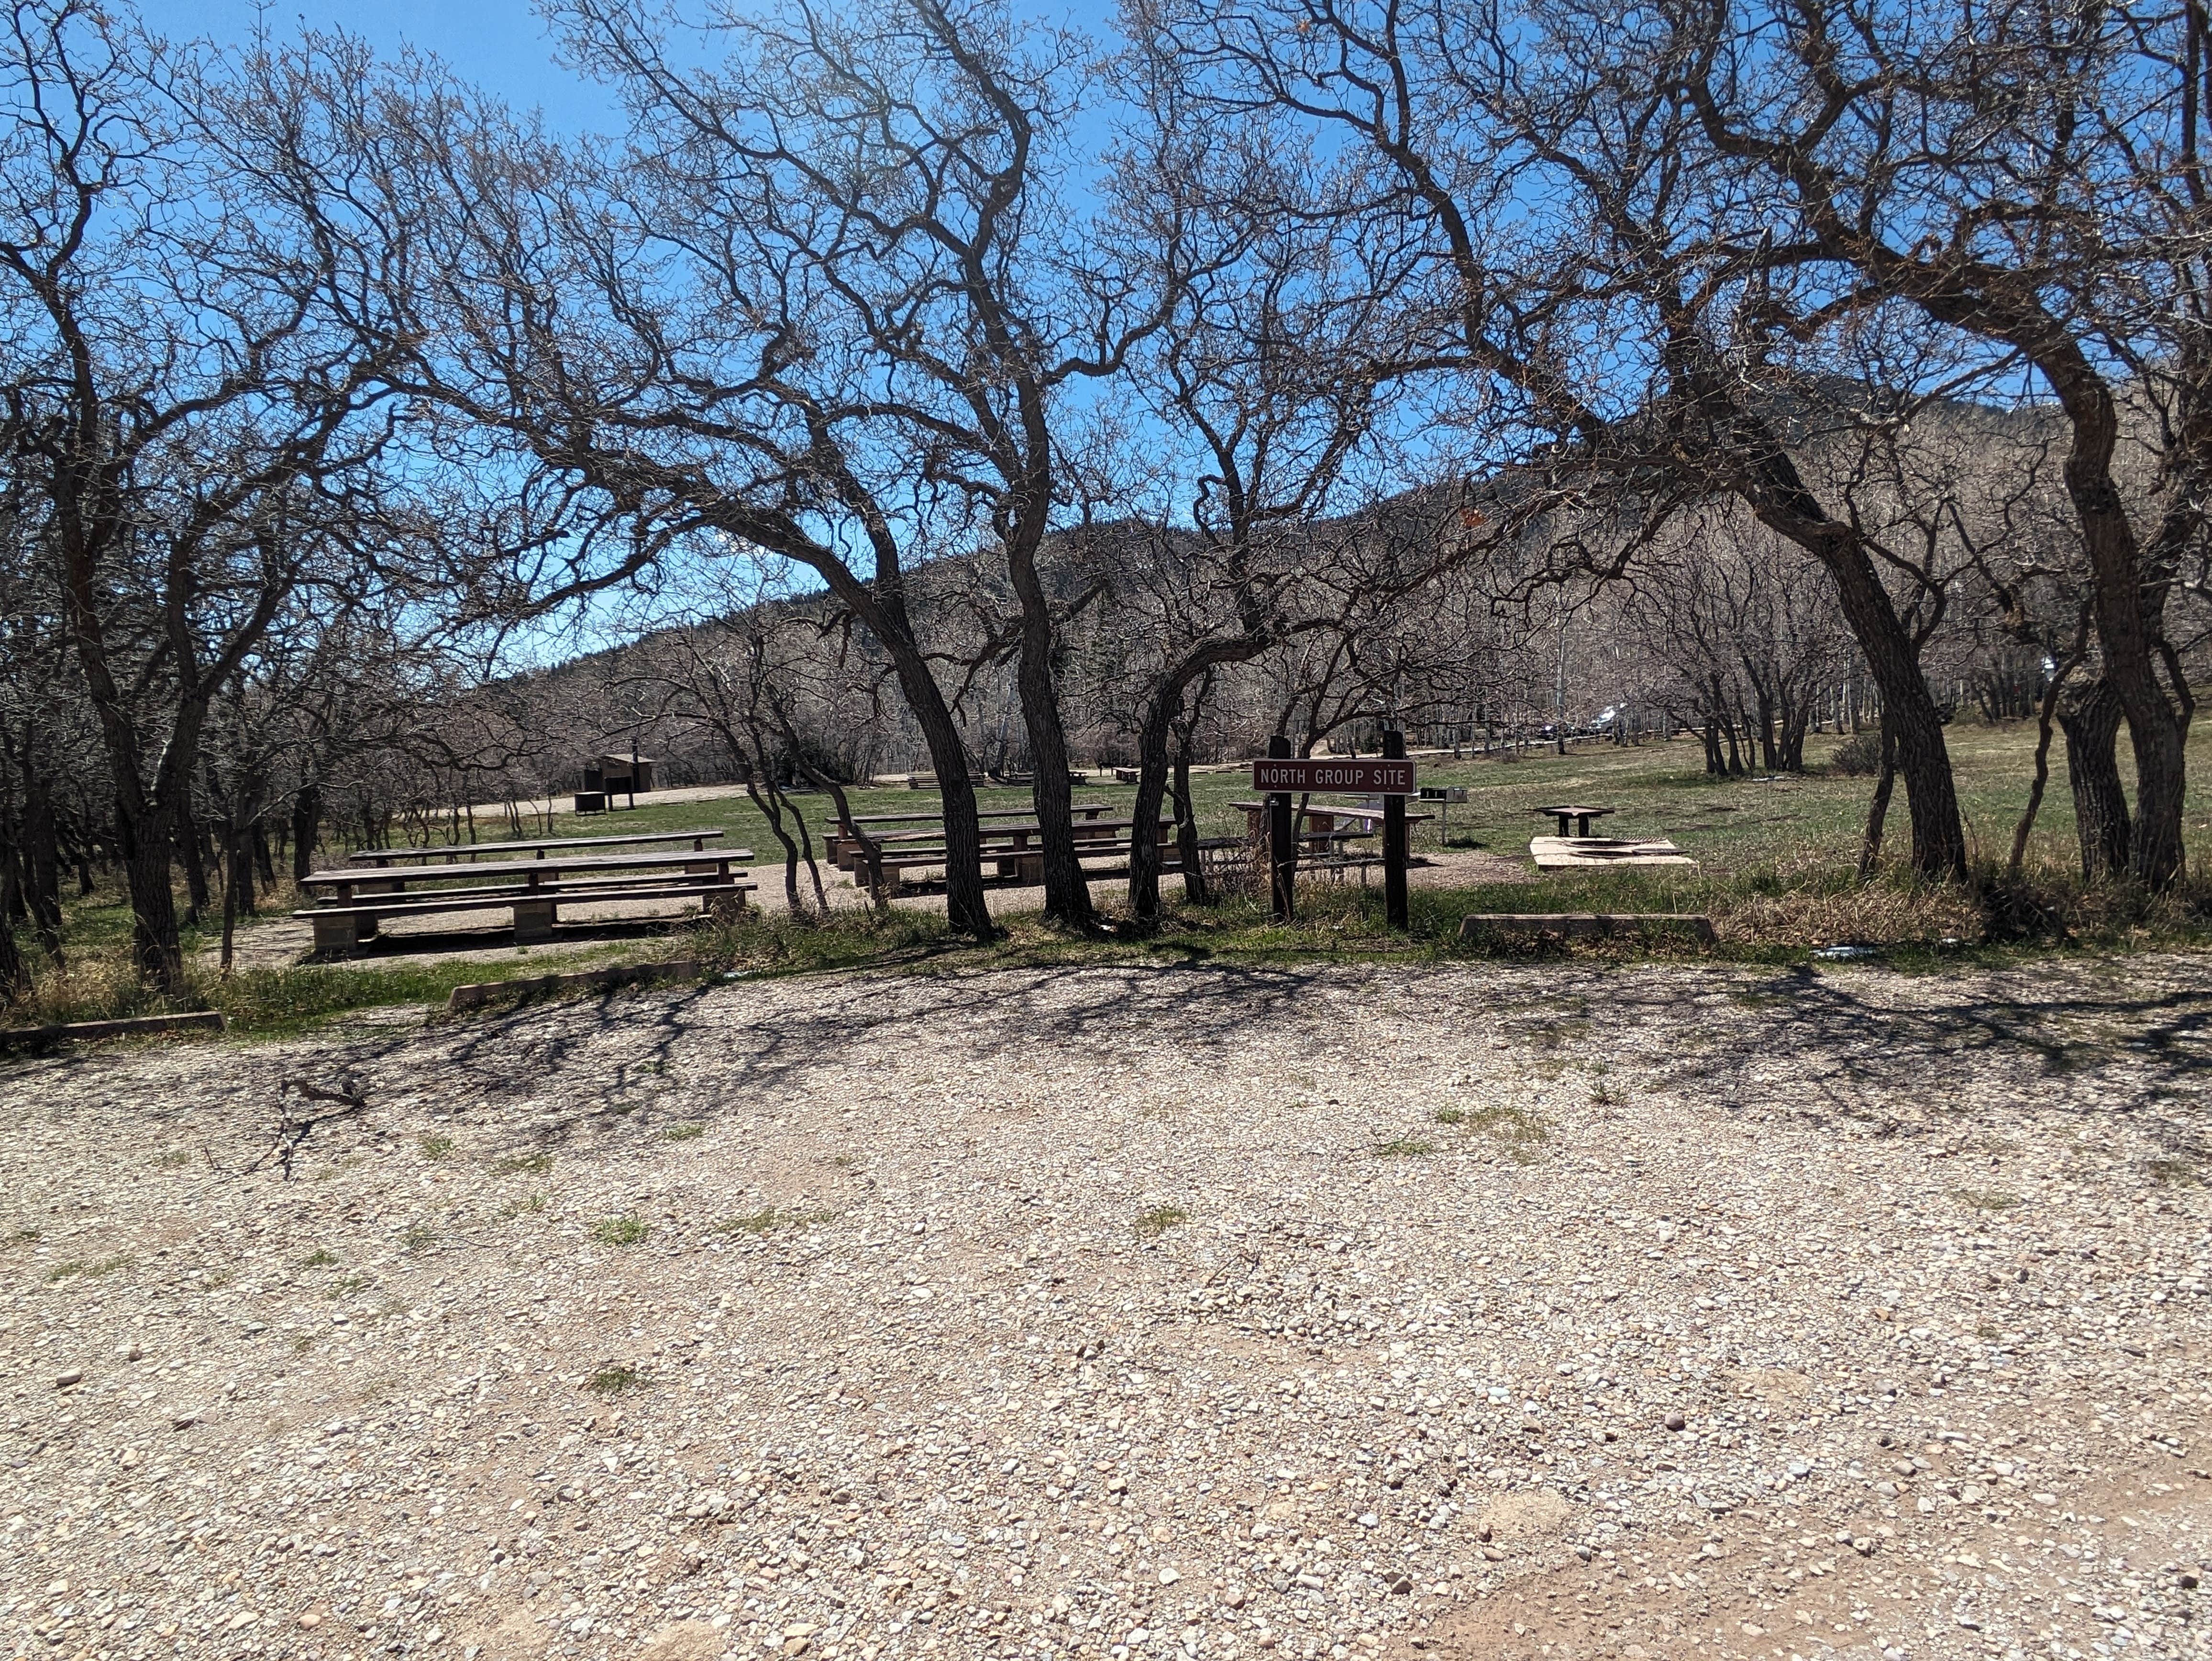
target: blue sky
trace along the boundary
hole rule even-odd
[[[614,106],[603,89],[556,65],[550,32],[528,0],[281,0],[263,9],[250,0],[138,0],[137,10],[154,33],[173,38],[199,37],[232,43],[251,34],[258,15],[278,35],[295,33],[303,26],[319,31],[342,27],[369,41],[382,54],[394,54],[404,41],[435,53],[464,77],[517,108],[539,108],[555,129],[571,131],[615,125]]]

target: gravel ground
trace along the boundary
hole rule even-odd
[[[762,982],[556,1005],[449,1025],[389,1013],[301,1043],[115,1048],[0,1071],[7,1482],[0,1518],[0,1652],[27,1656],[938,1657],[2048,1656],[2205,1654],[2212,1142],[2204,1102],[2212,962],[2167,957],[1931,977],[1498,965],[1442,970],[1143,968]]]

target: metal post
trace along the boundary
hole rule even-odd
[[[1407,879],[1408,846],[1405,796],[1393,794],[1384,796],[1383,850],[1385,871],[1387,921],[1390,928],[1401,930],[1408,929]],[[1401,730],[1389,729],[1382,733],[1382,756],[1387,760],[1406,759],[1405,735]]]
[[[1294,916],[1295,843],[1292,795],[1288,792],[1268,794],[1268,847],[1273,916],[1276,921],[1288,923]],[[1269,739],[1268,759],[1288,760],[1292,749],[1287,735],[1278,733]]]

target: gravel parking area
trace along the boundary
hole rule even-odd
[[[1575,966],[1146,968],[763,981],[550,1006],[451,1024],[388,1013],[305,1043],[119,1047],[0,1069],[0,1350],[6,1357],[0,1652],[31,1656],[724,1658],[1701,1657],[2203,1655],[2211,1518],[2209,962],[2160,957],[1934,977]]]

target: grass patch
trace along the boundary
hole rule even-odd
[[[490,1167],[495,1173],[503,1174],[524,1173],[543,1175],[552,1168],[555,1158],[550,1153],[541,1152],[529,1155],[503,1158],[494,1160]]]
[[[189,1151],[179,1149],[165,1150],[156,1156],[155,1162],[158,1168],[177,1168],[187,1163],[191,1156]]]
[[[626,1366],[599,1369],[586,1378],[583,1387],[592,1393],[603,1396],[619,1394],[644,1385],[648,1381],[642,1372]]]
[[[1171,1228],[1189,1220],[1189,1214],[1184,1209],[1171,1206],[1159,1206],[1143,1213],[1135,1220],[1134,1228],[1139,1237],[1146,1238],[1156,1238]]]
[[[2189,1159],[2178,1157],[2161,1157],[2149,1160],[2146,1168],[2154,1181],[2168,1185],[2185,1186],[2202,1185],[2203,1178],[2198,1166]]]
[[[1969,1189],[1956,1190],[1955,1198],[1977,1210],[2002,1211],[2015,1208],[2023,1203],[2021,1196],[2001,1190]]]
[[[541,1213],[548,1208],[547,1198],[542,1194],[533,1192],[503,1207],[498,1214],[501,1220],[511,1220],[522,1214]]]
[[[419,1144],[421,1152],[425,1159],[434,1161],[443,1160],[453,1153],[456,1146],[454,1139],[449,1135],[434,1135],[422,1139]]]
[[[371,1278],[366,1275],[356,1274],[341,1277],[332,1283],[330,1294],[333,1299],[352,1295],[366,1289],[372,1284]]]
[[[1946,731],[1963,810],[1978,843],[1976,875],[1966,885],[1924,885],[1906,869],[1910,837],[1900,820],[1873,882],[1856,880],[1856,855],[1871,780],[1835,774],[1827,764],[1844,735],[1814,734],[1807,774],[1778,780],[1708,778],[1695,739],[1498,755],[1421,760],[1423,783],[1464,788],[1468,799],[1450,807],[1450,843],[1508,857],[1518,869],[1498,879],[1412,890],[1409,930],[1387,928],[1381,886],[1302,880],[1297,922],[1278,925],[1259,896],[1233,892],[1205,908],[1171,903],[1158,930],[1076,937],[1032,916],[1002,916],[1000,934],[981,944],[946,932],[940,909],[841,910],[820,923],[750,910],[726,925],[701,924],[592,947],[433,963],[387,960],[244,970],[222,981],[211,971],[203,930],[184,931],[191,983],[174,1001],[153,995],[129,971],[130,914],[112,872],[94,896],[64,902],[67,971],[40,963],[31,995],[7,1009],[6,1024],[26,1025],[216,1007],[243,1040],[297,1036],[355,1010],[442,1004],[456,985],[686,954],[746,977],[854,969],[933,973],[1110,963],[1443,962],[1493,956],[1614,962],[1656,958],[1803,966],[1811,948],[1846,940],[1880,946],[1882,967],[1915,971],[2000,964],[2056,950],[2134,950],[2212,942],[2212,874],[2154,896],[2118,883],[2087,889],[2079,880],[2070,800],[2061,791],[2047,798],[2017,880],[1996,867],[2033,772],[2033,724],[1960,721]],[[1593,798],[1617,810],[1607,824],[1626,835],[1668,836],[1699,862],[1696,867],[1562,873],[1538,879],[1523,858],[1533,800]],[[1676,935],[1557,943],[1460,940],[1459,923],[1468,912],[1576,911],[1700,913],[1712,917],[1720,940],[1708,947]],[[643,805],[624,822],[636,831],[722,828],[731,845],[775,845],[759,812],[738,792],[709,800]],[[1249,776],[1231,768],[1192,778],[1201,835],[1240,836]],[[864,787],[851,793],[856,812],[914,810],[912,792]],[[2186,830],[2190,871],[2212,873],[2212,828],[2194,819]],[[1522,1034],[1534,1047],[1559,1049],[1581,1035],[1567,1021]],[[986,786],[979,807],[1028,809],[1027,792]],[[2212,722],[2192,731],[2190,759],[2201,775],[2212,760]],[[1770,1007],[1790,995],[1782,988],[1730,993],[1747,1007]],[[552,835],[604,833],[604,823],[557,814]],[[1442,823],[1413,827],[1415,854],[1437,851]]]
[[[641,1218],[627,1215],[601,1219],[592,1226],[591,1237],[596,1243],[617,1246],[629,1246],[642,1242],[651,1233],[651,1226]]]
[[[307,1269],[333,1265],[339,1260],[326,1249],[318,1248],[301,1260],[300,1267]]]
[[[91,1261],[72,1260],[55,1266],[46,1276],[49,1283],[57,1283],[76,1277],[99,1278],[117,1272],[129,1266],[134,1261],[129,1254],[118,1254],[106,1258]]]
[[[660,1134],[662,1140],[671,1141],[688,1141],[702,1136],[704,1133],[705,1126],[696,1123],[686,1123],[668,1127],[663,1129]]]
[[[831,1220],[835,1214],[826,1211],[807,1212],[768,1208],[757,1212],[724,1219],[711,1226],[715,1232],[764,1235],[781,1229],[811,1226]]]
[[[1433,1122],[1448,1126],[1458,1126],[1467,1119],[1467,1113],[1458,1107],[1446,1106],[1435,1110],[1432,1116]]]
[[[1432,1145],[1425,1141],[1408,1137],[1401,1137],[1374,1145],[1373,1153],[1379,1157],[1419,1157],[1427,1155],[1433,1152]]]
[[[15,1230],[8,1234],[6,1243],[10,1245],[21,1245],[35,1243],[42,1238],[42,1231],[36,1226],[24,1226]]]
[[[427,1250],[435,1243],[436,1235],[427,1223],[411,1224],[401,1236],[404,1247],[411,1253],[417,1253]]]
[[[1516,1163],[1532,1164],[1538,1156],[1538,1148],[1548,1139],[1549,1129],[1538,1116],[1526,1109],[1504,1104],[1492,1104],[1462,1114],[1458,1123],[1500,1144]]]

